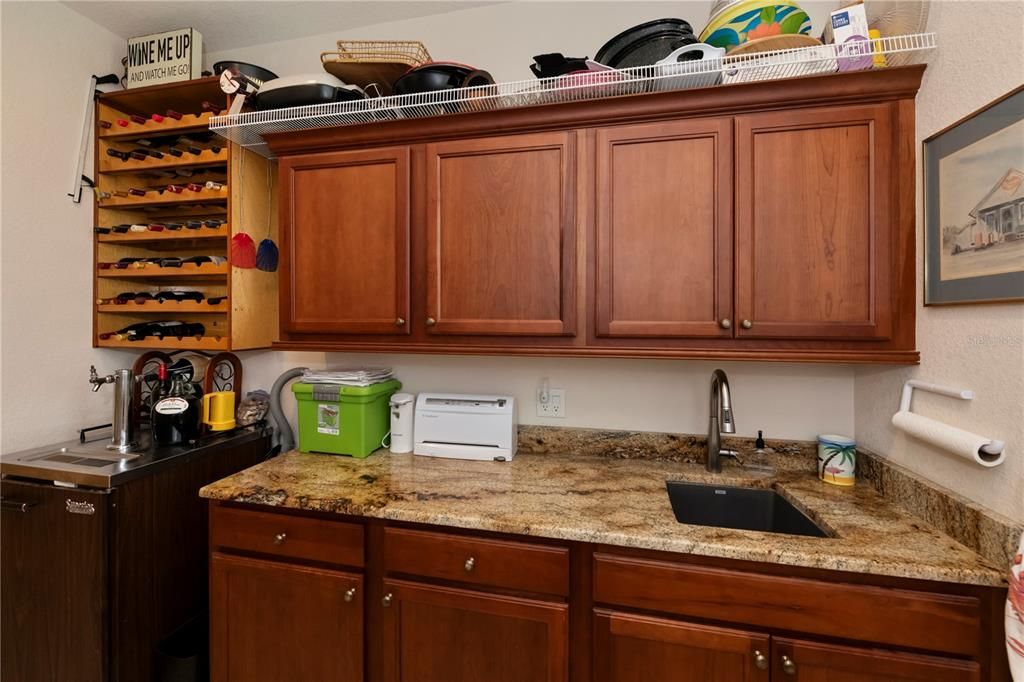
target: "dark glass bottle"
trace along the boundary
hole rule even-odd
[[[161,363],[158,367],[158,378],[160,382],[152,395],[151,424],[154,441],[159,445],[175,445],[195,442],[199,436],[201,400],[194,384],[186,381],[177,373],[169,380],[166,364]]]

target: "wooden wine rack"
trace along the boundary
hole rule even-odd
[[[93,346],[106,348],[222,351],[269,347],[278,337],[278,273],[235,268],[228,264],[185,264],[180,268],[149,266],[99,269],[99,263],[113,263],[124,257],[228,256],[231,237],[241,230],[235,217],[242,218],[255,243],[267,238],[278,240],[276,194],[267,179],[276,177],[276,169],[267,167],[273,162],[219,138],[206,139],[197,153],[123,160],[107,153],[108,148],[124,152],[145,148],[139,140],[173,139],[177,135],[188,135],[190,140],[207,137],[211,112],[203,111],[203,101],[228,106],[215,77],[102,94],[96,102],[95,163],[96,193],[94,225],[107,228],[121,224],[182,222],[215,218],[227,223],[214,228],[95,234],[93,258],[94,276]],[[99,337],[132,324],[160,320],[202,322],[208,331],[203,338],[148,338],[138,342]],[[124,293],[169,291],[201,291],[206,297],[225,297],[214,306],[205,301],[100,303]],[[201,191],[170,192],[166,185],[204,184]],[[183,114],[181,119],[152,120],[151,114],[164,115],[168,108]],[[123,195],[130,187],[146,190],[145,196]],[[147,118],[146,124],[131,121],[132,114]],[[224,185],[221,189],[205,188],[206,181]]]

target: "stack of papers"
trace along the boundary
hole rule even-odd
[[[304,383],[323,384],[332,384],[364,387],[390,380],[394,375],[393,369],[389,367],[367,367],[365,368],[350,368],[334,370],[304,370],[303,379]]]

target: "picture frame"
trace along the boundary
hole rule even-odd
[[[924,140],[923,145],[924,251],[924,306],[1024,301],[1024,89],[1022,85]]]

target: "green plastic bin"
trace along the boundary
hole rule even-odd
[[[294,383],[291,388],[298,402],[299,451],[348,455],[363,459],[380,447],[389,430],[389,398],[402,387],[399,381],[394,379],[364,387],[326,384]]]

